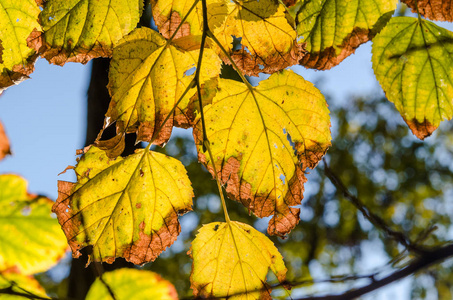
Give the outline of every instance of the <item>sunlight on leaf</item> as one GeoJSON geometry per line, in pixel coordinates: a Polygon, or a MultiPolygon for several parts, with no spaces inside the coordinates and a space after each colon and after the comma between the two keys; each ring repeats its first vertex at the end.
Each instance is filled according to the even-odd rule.
{"type": "MultiPolygon", "coordinates": [[[[227,192],[231,198],[241,202],[259,217],[274,216],[269,224],[268,230],[269,234],[285,235],[299,222],[299,209],[290,206],[300,205],[303,194],[303,184],[306,180],[304,173],[305,168],[314,168],[330,145],[330,120],[325,98],[313,85],[291,71],[284,71],[273,75],[268,79],[260,82],[260,85],[251,91],[242,83],[230,80],[220,80],[219,87],[211,105],[204,106],[206,129],[219,177],[227,192]]],[[[199,121],[194,130],[194,137],[198,146],[199,160],[213,173],[212,163],[207,154],[202,151],[202,125],[199,121]]]]}
{"type": "Polygon", "coordinates": [[[0,160],[2,160],[7,155],[11,154],[10,146],[8,138],[3,127],[2,123],[0,121],[0,160]]]}
{"type": "Polygon", "coordinates": [[[163,279],[156,273],[144,270],[128,269],[121,269],[105,273],[102,276],[102,282],[99,277],[92,285],[87,295],[86,300],[95,300],[102,299],[106,300],[110,299],[115,300],[143,299],[170,300],[174,300],[178,299],[175,287],[168,281],[163,279]],[[111,295],[113,292],[114,298],[111,295]]]}
{"type": "Polygon", "coordinates": [[[417,13],[417,5],[418,7],[418,12],[425,17],[432,20],[437,21],[446,21],[453,22],[453,4],[451,0],[422,0],[415,2],[417,0],[402,0],[401,2],[405,3],[411,8],[412,12],[417,13]]]}
{"type": "Polygon", "coordinates": [[[180,231],[178,216],[192,209],[192,188],[183,165],[177,160],[159,153],[140,150],[125,158],[108,159],[104,151],[92,146],[81,158],[75,169],[79,183],[59,182],[59,196],[53,208],[66,235],[74,257],[81,256],[79,250],[90,245],[90,260],[112,262],[118,257],[123,257],[127,260],[136,264],[142,264],[156,259],[158,255],[175,241],[180,231]]]}
{"type": "MultiPolygon", "coordinates": [[[[199,54],[199,50],[187,51],[182,51],[173,45],[167,44],[160,34],[148,28],[141,28],[136,30],[120,42],[115,49],[109,72],[109,88],[112,98],[106,117],[107,122],[106,126],[116,121],[117,134],[122,138],[124,132],[137,132],[137,141],[151,141],[155,134],[178,100],[194,78],[199,54]]],[[[156,144],[166,143],[170,137],[173,125],[186,127],[193,121],[185,113],[191,96],[196,92],[193,88],[179,104],[173,116],[167,121],[154,142],[156,144]]],[[[221,61],[211,49],[205,49],[200,77],[200,84],[211,78],[217,77],[220,72],[221,61]]],[[[110,148],[118,143],[118,136],[110,141],[96,142],[99,146],[110,148]]]]}
{"type": "Polygon", "coordinates": [[[37,51],[51,63],[61,65],[67,62],[77,62],[86,63],[94,57],[111,57],[113,47],[121,38],[129,33],[137,26],[141,13],[143,0],[130,0],[126,1],[116,0],[46,0],[44,4],[44,8],[38,17],[43,28],[43,33],[36,29],[29,38],[29,45],[37,51]]]}
{"type": "Polygon", "coordinates": [[[353,53],[357,47],[373,38],[383,27],[390,18],[396,8],[397,1],[393,0],[355,0],[351,1],[343,0],[317,0],[313,1],[305,0],[302,4],[297,15],[297,33],[300,38],[299,43],[306,43],[306,49],[309,53],[303,57],[300,64],[308,68],[313,68],[322,70],[329,69],[337,65],[347,57],[353,53]]]}
{"type": "Polygon", "coordinates": [[[8,270],[14,272],[19,272],[26,275],[44,271],[56,264],[58,260],[62,258],[65,253],[67,246],[64,236],[59,228],[57,220],[51,216],[51,208],[53,203],[50,199],[40,196],[32,195],[27,193],[27,182],[22,178],[16,175],[0,175],[0,230],[2,233],[2,241],[0,244],[0,271],[8,270]]]}
{"type": "Polygon", "coordinates": [[[453,33],[436,25],[432,22],[410,17],[395,17],[373,41],[372,58],[374,72],[389,100],[394,103],[396,107],[412,131],[418,138],[423,139],[431,134],[444,119],[451,119],[453,115],[453,88],[452,84],[453,78],[453,33]]]}
{"type": "MultiPolygon", "coordinates": [[[[259,1],[247,1],[235,2],[225,1],[228,8],[228,15],[223,24],[212,30],[224,48],[228,50],[234,62],[244,74],[256,76],[261,72],[268,73],[272,73],[283,69],[289,66],[296,64],[305,53],[301,44],[296,43],[296,32],[293,25],[288,20],[289,18],[285,11],[284,6],[275,1],[269,0],[263,0],[259,1]],[[233,48],[233,37],[240,39],[240,49],[233,48]]],[[[222,57],[225,63],[230,64],[230,61],[226,57],[222,57]]]]}
{"type": "Polygon", "coordinates": [[[0,299],[3,300],[29,299],[36,299],[29,296],[37,296],[43,298],[48,298],[44,289],[37,280],[30,276],[26,276],[22,274],[10,273],[0,273],[0,289],[6,289],[11,288],[12,292],[23,294],[25,296],[13,295],[9,295],[0,293],[0,299]]]}
{"type": "Polygon", "coordinates": [[[192,243],[190,254],[193,259],[193,264],[191,276],[191,286],[195,296],[206,297],[225,297],[229,299],[271,299],[270,294],[271,288],[265,283],[269,268],[280,282],[284,282],[287,270],[281,255],[270,239],[247,224],[237,222],[223,223],[217,222],[204,225],[199,231],[192,243]]]}
{"type": "Polygon", "coordinates": [[[19,82],[24,79],[28,78],[28,75],[32,73],[34,69],[34,63],[37,56],[33,50],[27,47],[27,38],[33,30],[41,28],[37,20],[38,15],[40,11],[35,0],[0,0],[0,94],[2,89],[19,82]]]}

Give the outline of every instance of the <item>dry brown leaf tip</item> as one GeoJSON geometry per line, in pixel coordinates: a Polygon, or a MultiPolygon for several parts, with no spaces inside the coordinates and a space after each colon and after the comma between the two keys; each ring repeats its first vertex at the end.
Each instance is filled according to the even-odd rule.
{"type": "Polygon", "coordinates": [[[408,121],[408,120],[404,119],[408,126],[411,130],[414,135],[421,140],[425,140],[424,139],[429,136],[438,128],[432,124],[426,119],[425,118],[423,122],[416,121],[418,120],[414,118],[414,119],[408,121]]]}
{"type": "Polygon", "coordinates": [[[4,129],[2,124],[0,122],[0,160],[1,160],[7,155],[11,154],[10,146],[9,141],[7,137],[4,129]]]}
{"type": "Polygon", "coordinates": [[[346,58],[350,55],[354,53],[357,48],[362,44],[372,39],[375,33],[370,30],[361,28],[354,28],[354,30],[343,40],[342,44],[336,47],[332,46],[328,47],[323,50],[319,52],[314,52],[308,53],[302,57],[299,63],[307,68],[322,70],[328,70],[338,65],[346,58]],[[338,53],[337,49],[340,49],[340,52],[338,53]]]}
{"type": "Polygon", "coordinates": [[[411,8],[412,12],[417,13],[417,7],[419,13],[425,17],[432,20],[439,21],[446,21],[453,22],[453,2],[450,0],[422,0],[418,1],[416,0],[402,0],[402,2],[406,4],[411,8]]]}

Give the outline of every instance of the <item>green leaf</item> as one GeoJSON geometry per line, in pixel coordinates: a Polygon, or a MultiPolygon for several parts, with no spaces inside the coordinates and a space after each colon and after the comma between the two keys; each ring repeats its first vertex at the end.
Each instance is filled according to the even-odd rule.
{"type": "Polygon", "coordinates": [[[299,43],[306,43],[306,49],[308,52],[302,59],[300,64],[308,68],[313,68],[321,70],[329,69],[337,65],[347,57],[353,53],[357,47],[373,38],[383,27],[390,18],[396,8],[397,1],[393,0],[355,0],[351,1],[343,0],[303,0],[297,16],[297,33],[300,38],[299,43]]]}
{"type": "Polygon", "coordinates": [[[431,22],[420,19],[407,17],[397,17],[392,19],[380,34],[373,41],[372,56],[373,68],[377,78],[386,94],[389,101],[393,102],[412,131],[418,138],[423,139],[431,134],[439,125],[442,120],[453,118],[453,107],[452,103],[453,95],[453,33],[436,25],[431,22]]]}
{"type": "Polygon", "coordinates": [[[446,21],[453,22],[453,8],[451,0],[418,0],[420,1],[413,0],[402,0],[402,2],[409,6],[414,13],[418,12],[425,17],[432,20],[437,21],[446,21]]]}
{"type": "MultiPolygon", "coordinates": [[[[273,75],[268,79],[260,82],[258,87],[249,89],[245,84],[230,80],[220,80],[217,92],[211,104],[204,107],[207,136],[210,142],[218,176],[230,197],[241,202],[259,217],[274,216],[269,224],[268,234],[286,235],[299,222],[299,210],[290,206],[300,205],[303,195],[303,184],[306,180],[304,170],[308,167],[313,169],[330,146],[330,120],[325,99],[313,85],[291,71],[284,71],[273,75]]],[[[201,120],[194,129],[195,140],[198,146],[199,160],[214,174],[212,163],[209,157],[202,149],[203,137],[201,120]]]]}
{"type": "Polygon", "coordinates": [[[53,202],[49,199],[44,197],[27,194],[27,182],[22,178],[16,175],[0,175],[0,233],[2,231],[0,247],[0,271],[8,270],[21,273],[26,275],[44,271],[56,264],[59,259],[62,258],[67,248],[66,242],[55,218],[51,217],[51,209],[53,202]]]}
{"type": "Polygon", "coordinates": [[[46,294],[44,289],[37,280],[30,276],[26,276],[22,274],[10,273],[0,273],[0,289],[9,289],[11,294],[0,293],[0,300],[9,300],[32,299],[37,299],[32,296],[36,296],[41,298],[50,299],[46,294]],[[15,295],[10,295],[13,293],[15,295]]]}
{"type": "Polygon", "coordinates": [[[136,264],[142,264],[153,260],[175,241],[180,231],[178,216],[191,210],[193,193],[190,182],[183,166],[179,161],[159,153],[140,150],[126,158],[109,159],[104,151],[92,146],[82,157],[75,169],[79,183],[59,182],[59,196],[53,208],[65,233],[74,257],[81,256],[79,250],[91,245],[90,260],[112,263],[116,257],[123,257],[127,260],[136,264]]]}
{"type": "MultiPolygon", "coordinates": [[[[186,127],[194,121],[185,114],[191,97],[196,91],[192,88],[178,105],[175,111],[166,122],[162,130],[158,131],[188,86],[192,83],[199,56],[199,50],[183,51],[168,42],[158,33],[148,28],[139,28],[121,41],[115,49],[109,72],[109,88],[112,98],[109,108],[106,114],[106,127],[115,122],[118,136],[109,141],[97,142],[100,147],[108,149],[115,148],[119,143],[123,143],[124,133],[136,132],[138,141],[151,141],[155,137],[154,144],[160,144],[167,142],[170,137],[173,125],[186,127]]],[[[200,84],[211,78],[217,77],[220,72],[221,59],[210,49],[205,49],[200,77],[200,84]]],[[[121,147],[108,156],[118,156],[122,151],[121,147]]]]}
{"type": "Polygon", "coordinates": [[[170,300],[178,300],[177,293],[174,286],[168,281],[163,279],[156,273],[150,271],[130,269],[121,269],[105,273],[102,276],[102,280],[98,277],[91,287],[87,295],[86,300],[95,300],[102,299],[106,300],[110,299],[115,300],[143,299],[170,300]]]}
{"type": "Polygon", "coordinates": [[[111,56],[114,45],[123,37],[133,30],[139,21],[144,0],[130,0],[126,1],[116,0],[49,0],[44,2],[44,8],[39,17],[44,32],[36,31],[29,37],[29,44],[52,64],[62,65],[67,62],[77,62],[86,63],[93,58],[111,56]]]}
{"type": "Polygon", "coordinates": [[[40,26],[37,20],[38,15],[40,11],[35,0],[0,0],[0,93],[5,88],[27,78],[27,76],[34,71],[34,63],[37,56],[34,50],[27,47],[27,38],[34,29],[40,30],[40,26]]]}
{"type": "Polygon", "coordinates": [[[191,276],[191,287],[196,297],[224,297],[230,299],[271,299],[270,294],[271,289],[266,283],[266,279],[269,269],[274,273],[280,283],[285,280],[287,270],[284,264],[282,256],[272,242],[263,234],[246,224],[238,222],[221,223],[217,222],[203,225],[192,243],[190,254],[193,259],[193,264],[191,276]]]}

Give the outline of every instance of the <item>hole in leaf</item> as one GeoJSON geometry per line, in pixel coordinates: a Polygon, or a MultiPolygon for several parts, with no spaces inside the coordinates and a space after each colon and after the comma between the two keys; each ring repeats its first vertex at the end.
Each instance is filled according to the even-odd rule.
{"type": "Polygon", "coordinates": [[[280,174],[279,178],[280,178],[281,181],[282,179],[283,184],[286,184],[286,179],[285,175],[281,174],[280,174]]]}
{"type": "Polygon", "coordinates": [[[29,216],[31,213],[31,208],[28,206],[24,207],[21,211],[21,214],[24,216],[29,216]]]}
{"type": "Polygon", "coordinates": [[[189,69],[184,72],[184,76],[189,76],[194,74],[196,70],[196,67],[193,67],[189,69]]]}

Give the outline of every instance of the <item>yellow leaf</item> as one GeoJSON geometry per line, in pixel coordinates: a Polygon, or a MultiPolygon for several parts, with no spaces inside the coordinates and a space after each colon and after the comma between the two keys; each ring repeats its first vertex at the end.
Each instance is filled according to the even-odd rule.
{"type": "Polygon", "coordinates": [[[269,269],[274,273],[279,282],[284,282],[287,270],[284,264],[282,256],[274,245],[267,237],[250,226],[239,222],[222,223],[217,222],[205,225],[201,228],[193,241],[190,253],[193,260],[193,266],[191,276],[191,286],[195,296],[206,297],[218,297],[232,299],[270,299],[270,288],[266,283],[266,279],[269,269]]]}
{"type": "Polygon", "coordinates": [[[168,281],[163,279],[156,273],[144,270],[128,269],[121,269],[105,273],[102,276],[102,281],[98,277],[91,287],[87,295],[86,300],[110,299],[119,300],[128,300],[133,299],[148,300],[178,300],[177,293],[174,286],[168,281]],[[116,297],[112,298],[111,293],[116,297]]]}
{"type": "Polygon", "coordinates": [[[313,0],[303,0],[297,16],[297,32],[300,39],[299,43],[305,43],[308,54],[302,58],[300,63],[304,66],[310,68],[314,68],[322,70],[329,69],[337,65],[354,52],[357,47],[373,38],[383,27],[390,18],[396,8],[397,0],[313,0]]]}
{"type": "Polygon", "coordinates": [[[130,0],[126,1],[116,0],[46,0],[44,4],[44,8],[38,17],[43,28],[43,33],[36,29],[29,38],[29,45],[37,51],[51,63],[61,65],[67,62],[77,62],[86,63],[94,57],[111,57],[113,46],[124,36],[133,30],[139,21],[144,0],[130,0]]]}
{"type": "Polygon", "coordinates": [[[31,297],[33,295],[41,298],[50,299],[48,298],[44,289],[39,283],[38,281],[31,276],[26,276],[22,274],[12,273],[0,273],[0,290],[6,289],[10,289],[18,295],[11,295],[0,293],[0,300],[5,300],[36,299],[31,297]],[[24,296],[21,296],[18,294],[22,294],[24,296]]]}
{"type": "Polygon", "coordinates": [[[175,241],[180,231],[178,216],[191,210],[193,193],[190,182],[183,166],[179,161],[159,153],[140,150],[126,158],[109,159],[104,151],[92,147],[82,157],[75,170],[79,183],[59,182],[59,197],[53,208],[65,233],[74,257],[79,257],[81,248],[92,246],[90,258],[96,261],[113,262],[116,257],[123,257],[127,260],[136,264],[141,264],[156,259],[158,255],[175,241]]]}
{"type": "Polygon", "coordinates": [[[0,175],[0,230],[1,234],[0,255],[0,271],[8,270],[26,275],[44,271],[56,264],[58,260],[62,258],[65,253],[67,246],[64,236],[61,232],[56,219],[51,216],[51,209],[53,201],[45,197],[32,195],[27,193],[27,182],[22,178],[16,175],[0,175]]]}
{"type": "Polygon", "coordinates": [[[0,0],[0,94],[3,89],[26,78],[34,69],[34,62],[37,56],[34,50],[27,47],[27,38],[33,30],[41,28],[37,20],[38,15],[40,11],[35,0],[0,0]]]}
{"type": "MultiPolygon", "coordinates": [[[[164,143],[169,139],[173,126],[177,125],[185,127],[192,122],[185,112],[191,97],[196,92],[193,87],[178,105],[176,109],[157,136],[157,132],[180,98],[193,80],[200,50],[182,51],[165,40],[159,33],[147,28],[139,28],[121,41],[115,49],[110,68],[109,79],[110,77],[109,88],[112,98],[106,117],[106,126],[116,121],[117,134],[121,137],[113,141],[114,146],[122,140],[124,133],[137,132],[137,140],[149,142],[155,137],[154,144],[160,144],[164,143]]],[[[220,72],[221,61],[211,49],[205,49],[200,77],[200,84],[211,78],[217,77],[220,72]]],[[[113,148],[108,144],[105,148],[113,148]]],[[[98,145],[105,147],[103,143],[98,145]]]]}
{"type": "Polygon", "coordinates": [[[0,160],[1,160],[7,155],[11,154],[9,141],[6,134],[2,124],[0,121],[0,160]]]}
{"type": "MultiPolygon", "coordinates": [[[[217,92],[211,104],[204,107],[207,136],[210,142],[218,176],[230,197],[241,202],[259,217],[274,216],[269,224],[268,230],[269,234],[285,235],[299,222],[299,210],[290,206],[300,205],[303,194],[303,184],[306,180],[304,170],[308,167],[313,169],[330,146],[330,121],[325,100],[321,93],[310,83],[291,71],[284,71],[272,75],[269,79],[262,81],[258,87],[250,89],[243,83],[230,80],[220,80],[217,92]]],[[[199,160],[214,174],[210,158],[202,149],[203,138],[201,120],[194,129],[195,140],[198,146],[199,160]]]]}
{"type": "MultiPolygon", "coordinates": [[[[213,29],[211,29],[224,48],[228,50],[234,62],[244,74],[256,76],[261,72],[272,73],[298,63],[304,54],[303,47],[296,42],[296,31],[288,21],[284,6],[273,0],[249,1],[240,1],[234,2],[223,0],[228,8],[227,16],[223,24],[213,29]],[[241,39],[241,49],[237,50],[233,49],[232,36],[241,39]]],[[[228,64],[231,62],[225,57],[223,57],[224,62],[228,64]]]]}

